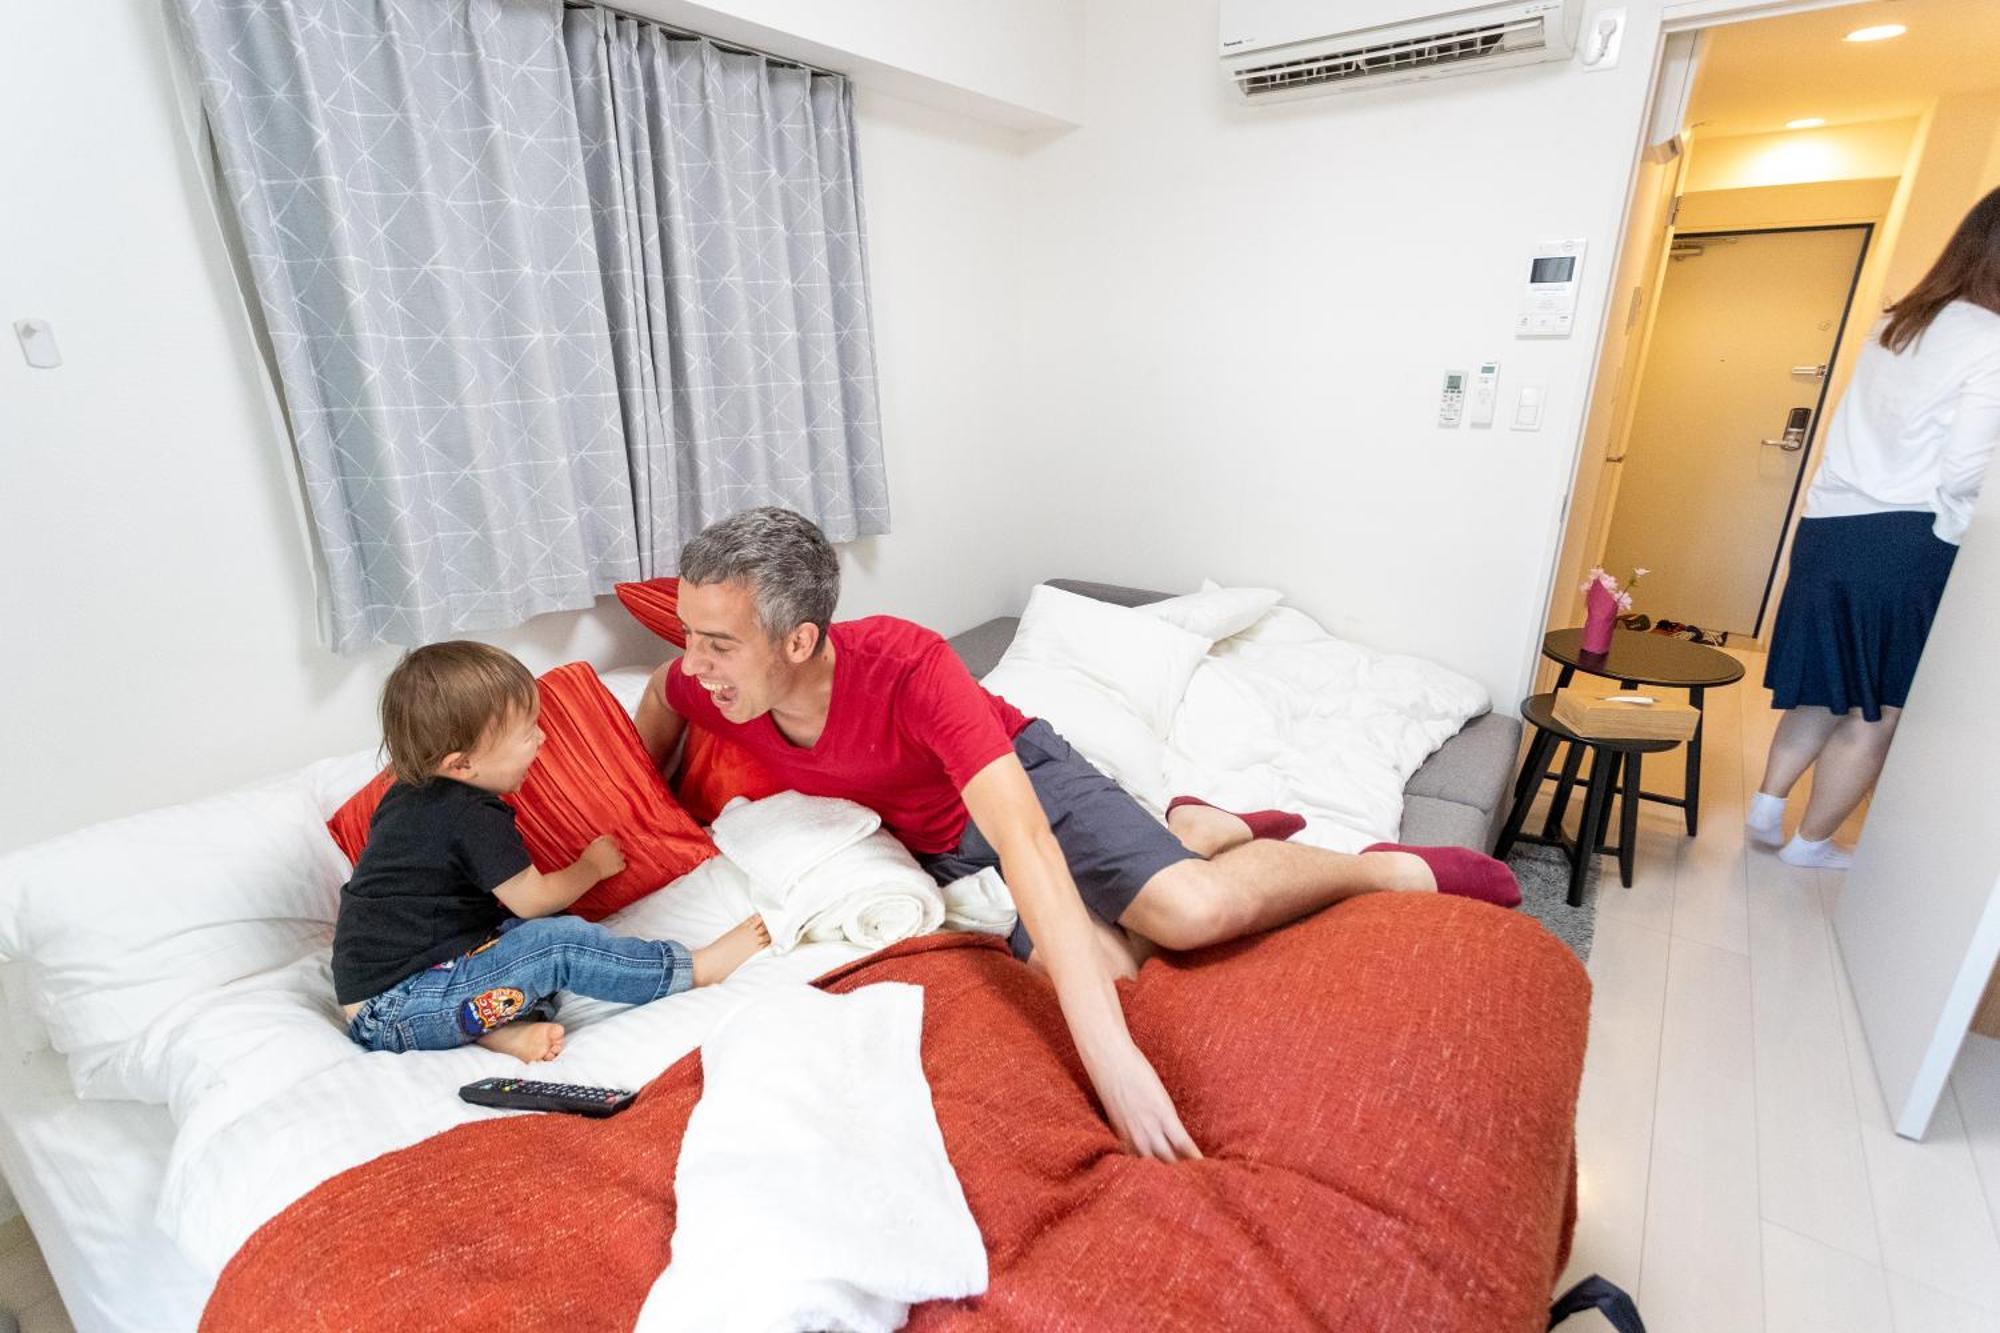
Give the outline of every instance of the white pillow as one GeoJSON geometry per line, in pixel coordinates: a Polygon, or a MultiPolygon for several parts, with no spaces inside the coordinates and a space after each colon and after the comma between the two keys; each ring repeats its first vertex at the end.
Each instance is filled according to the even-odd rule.
{"type": "Polygon", "coordinates": [[[303,784],[290,783],[247,790],[103,824],[0,857],[0,958],[29,959],[34,1007],[56,1049],[68,1055],[78,1090],[102,1085],[100,1068],[172,1006],[327,947],[348,865],[328,835],[319,808],[303,784]]]}
{"type": "Polygon", "coordinates": [[[1282,594],[1276,590],[1259,588],[1225,588],[1206,579],[1201,591],[1147,604],[1136,609],[1208,639],[1211,644],[1230,637],[1252,626],[1279,602],[1282,594]]]}
{"type": "Polygon", "coordinates": [[[336,757],[322,759],[309,764],[284,781],[282,785],[296,785],[306,790],[325,821],[329,820],[349,799],[376,777],[386,763],[384,751],[378,746],[336,757]]]}
{"type": "Polygon", "coordinates": [[[346,1035],[346,1019],[334,997],[330,950],[321,949],[285,965],[199,994],[164,1011],[138,1035],[113,1047],[106,1058],[91,1062],[86,1075],[73,1070],[80,1097],[133,1099],[167,1105],[177,1122],[184,1120],[199,1101],[216,1091],[244,1110],[336,1063],[361,1052],[346,1035]]]}
{"type": "Polygon", "coordinates": [[[1210,641],[1164,620],[1041,584],[1034,589],[1012,644],[983,684],[1029,715],[1046,720],[1076,748],[1139,799],[1157,810],[1165,803],[1165,736],[1192,674],[1210,647],[1210,641]]]}

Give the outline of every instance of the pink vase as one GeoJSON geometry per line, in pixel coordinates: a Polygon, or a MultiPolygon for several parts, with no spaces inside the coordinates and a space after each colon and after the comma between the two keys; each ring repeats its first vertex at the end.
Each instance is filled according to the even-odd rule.
{"type": "Polygon", "coordinates": [[[1586,594],[1586,619],[1581,638],[1582,651],[1594,654],[1606,654],[1610,648],[1619,608],[1617,598],[1601,583],[1592,583],[1586,594]]]}

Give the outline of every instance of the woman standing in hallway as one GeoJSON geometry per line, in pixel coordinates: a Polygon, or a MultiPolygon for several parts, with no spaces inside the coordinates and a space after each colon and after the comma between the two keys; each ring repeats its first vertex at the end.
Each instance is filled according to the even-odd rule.
{"type": "Polygon", "coordinates": [[[1798,527],[1764,682],[1784,713],[1747,818],[1749,834],[1795,865],[1845,869],[1852,856],[1832,843],[1833,833],[1859,805],[1879,775],[1944,587],[2000,434],[2000,188],[1973,206],[1926,277],[1890,309],[1879,334],[1866,345],[1828,434],[1825,452],[1798,527]],[[1815,776],[1807,812],[1789,843],[1779,827],[1787,795],[1810,767],[1815,776]]]}

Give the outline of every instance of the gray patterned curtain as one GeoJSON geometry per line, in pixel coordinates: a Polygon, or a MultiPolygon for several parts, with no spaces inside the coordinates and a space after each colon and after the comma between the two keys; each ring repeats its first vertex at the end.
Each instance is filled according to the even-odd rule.
{"type": "Polygon", "coordinates": [[[183,23],[277,365],[327,583],[333,648],[344,651],[380,641],[407,645],[515,624],[544,611],[582,607],[640,569],[619,396],[556,0],[179,0],[183,23]]]}
{"type": "Polygon", "coordinates": [[[560,0],[176,0],[282,386],[325,578],[333,647],[418,643],[587,605],[619,580],[673,572],[680,544],[706,523],[755,504],[789,504],[841,541],[888,530],[849,83],[590,9],[563,12],[560,0]]]}
{"type": "Polygon", "coordinates": [[[881,445],[850,84],[846,79],[789,65],[588,7],[567,13],[565,32],[597,233],[632,472],[641,562],[649,573],[673,573],[681,544],[710,522],[752,506],[785,505],[813,517],[835,542],[888,531],[889,511],[881,445]]]}

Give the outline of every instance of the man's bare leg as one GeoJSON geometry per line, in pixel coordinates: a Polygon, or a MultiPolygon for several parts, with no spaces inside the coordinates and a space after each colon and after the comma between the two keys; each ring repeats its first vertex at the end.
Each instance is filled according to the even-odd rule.
{"type": "Polygon", "coordinates": [[[1182,861],[1159,872],[1145,885],[1119,921],[1127,931],[1168,949],[1183,950],[1199,948],[1283,925],[1326,906],[1363,893],[1383,891],[1436,891],[1436,880],[1423,860],[1409,853],[1382,852],[1352,855],[1286,842],[1254,839],[1232,847],[1207,860],[1182,861]]]}
{"type": "Polygon", "coordinates": [[[1187,849],[1206,859],[1253,840],[1249,825],[1235,814],[1208,805],[1184,805],[1171,811],[1166,818],[1167,827],[1187,849]]]}
{"type": "MultiPolygon", "coordinates": [[[[1248,824],[1234,814],[1208,806],[1182,806],[1167,815],[1167,827],[1191,851],[1205,859],[1253,840],[1248,824]]],[[[1139,967],[1158,950],[1155,944],[1143,936],[1092,918],[1096,931],[1095,940],[1114,978],[1135,978],[1139,967]]],[[[1027,964],[1039,971],[1047,971],[1032,949],[1027,964]]]]}
{"type": "MultiPolygon", "coordinates": [[[[1143,955],[1126,931],[1101,921],[1093,915],[1090,920],[1093,927],[1093,940],[1113,980],[1136,978],[1140,963],[1152,952],[1150,944],[1143,955]]],[[[1046,967],[1037,950],[1031,948],[1026,962],[1028,966],[1046,975],[1046,967]]]]}
{"type": "MultiPolygon", "coordinates": [[[[1276,840],[1253,840],[1248,824],[1232,813],[1209,806],[1182,806],[1168,815],[1167,826],[1188,849],[1204,859],[1178,863],[1154,875],[1120,919],[1120,930],[1093,919],[1096,941],[1114,977],[1131,977],[1160,948],[1191,949],[1275,927],[1354,894],[1388,890],[1435,891],[1436,882],[1428,866],[1417,856],[1396,851],[1351,855],[1276,840]],[[1214,902],[1196,903],[1204,895],[1213,895],[1214,902]]],[[[1042,968],[1032,951],[1028,965],[1042,968]]]]}

